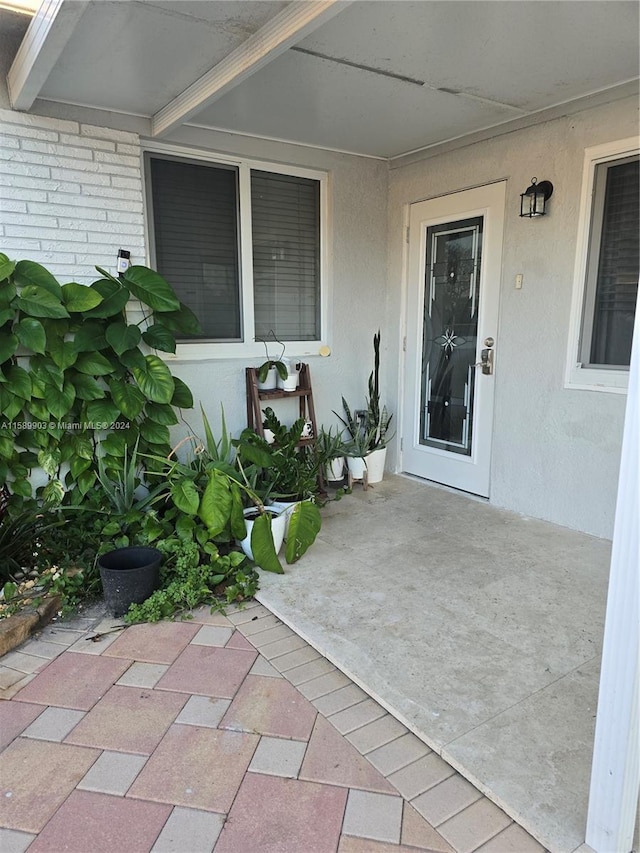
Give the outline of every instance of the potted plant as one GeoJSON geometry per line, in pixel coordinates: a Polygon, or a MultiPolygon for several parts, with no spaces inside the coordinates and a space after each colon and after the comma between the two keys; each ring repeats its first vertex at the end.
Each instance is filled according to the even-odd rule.
{"type": "MultiPolygon", "coordinates": [[[[393,436],[389,434],[389,428],[392,417],[384,406],[380,405],[379,381],[380,349],[380,330],[373,336],[374,358],[374,368],[368,379],[368,393],[365,410],[352,411],[344,397],[342,399],[344,417],[337,415],[349,433],[350,439],[347,443],[349,449],[347,456],[352,459],[366,458],[367,477],[370,484],[380,482],[383,477],[387,445],[393,436]]],[[[353,474],[355,480],[360,478],[353,474]]]]}
{"type": "Polygon", "coordinates": [[[300,441],[306,419],[300,418],[290,427],[284,426],[269,406],[264,411],[266,427],[273,433],[273,442],[269,443],[250,429],[244,430],[238,439],[233,442],[237,449],[237,462],[253,488],[273,508],[285,511],[287,519],[285,534],[287,542],[287,562],[292,554],[304,552],[314,540],[320,526],[320,514],[312,500],[318,492],[318,474],[320,459],[313,445],[301,446],[300,441]],[[298,542],[288,546],[298,537],[298,542]]]}
{"type": "Polygon", "coordinates": [[[160,568],[162,553],[155,548],[147,545],[130,544],[134,536],[128,536],[142,527],[145,509],[151,506],[154,501],[163,497],[166,492],[165,483],[158,483],[152,491],[144,489],[141,497],[137,497],[137,492],[140,487],[138,448],[137,442],[129,460],[128,451],[125,447],[121,471],[107,470],[102,457],[98,458],[98,478],[106,507],[104,511],[110,519],[103,529],[103,535],[124,537],[115,541],[122,546],[101,554],[97,560],[107,609],[117,617],[124,615],[132,604],[142,604],[160,585],[160,568]]]}
{"type": "Polygon", "coordinates": [[[326,429],[322,426],[319,431],[316,443],[316,447],[325,471],[325,477],[328,482],[339,482],[343,480],[344,476],[345,454],[345,447],[343,439],[343,430],[333,433],[332,428],[326,429]]]}
{"type": "MultiPolygon", "coordinates": [[[[279,381],[286,382],[289,376],[289,365],[288,360],[283,359],[286,345],[277,339],[272,330],[270,333],[275,343],[279,344],[282,348],[280,354],[277,358],[271,358],[269,353],[267,340],[262,340],[265,347],[266,359],[257,369],[258,389],[263,391],[276,389],[279,381]]],[[[288,390],[295,390],[295,388],[288,390]]]]}

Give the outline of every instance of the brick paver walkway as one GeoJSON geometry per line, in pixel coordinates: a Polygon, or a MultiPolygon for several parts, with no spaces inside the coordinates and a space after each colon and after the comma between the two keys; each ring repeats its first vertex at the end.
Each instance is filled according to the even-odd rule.
{"type": "Polygon", "coordinates": [[[80,619],[50,627],[0,661],[0,686],[7,701],[0,702],[1,793],[0,803],[0,849],[5,853],[112,853],[113,849],[136,853],[324,853],[541,853],[543,848],[384,709],[264,607],[255,602],[222,616],[201,608],[190,621],[135,626],[104,635],[98,642],[87,639],[118,624],[109,618],[96,625],[80,619]]]}

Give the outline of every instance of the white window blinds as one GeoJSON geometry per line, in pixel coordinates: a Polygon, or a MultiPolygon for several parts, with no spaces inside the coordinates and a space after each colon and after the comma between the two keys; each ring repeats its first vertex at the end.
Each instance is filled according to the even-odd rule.
{"type": "Polygon", "coordinates": [[[251,170],[255,339],[267,339],[272,331],[279,340],[318,340],[320,335],[320,184],[315,180],[275,173],[251,170]]]}
{"type": "Polygon", "coordinates": [[[201,338],[212,340],[239,340],[241,335],[241,314],[240,305],[237,168],[207,165],[154,156],[149,158],[156,268],[173,286],[180,300],[195,312],[203,331],[201,338]]]}

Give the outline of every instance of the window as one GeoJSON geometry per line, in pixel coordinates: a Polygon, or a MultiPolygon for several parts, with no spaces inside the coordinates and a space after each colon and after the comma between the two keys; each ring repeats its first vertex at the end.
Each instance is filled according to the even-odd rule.
{"type": "Polygon", "coordinates": [[[640,164],[638,152],[623,142],[587,150],[578,245],[568,380],[568,386],[622,391],[626,388],[640,272],[640,222],[639,211],[640,189],[640,164]]]}
{"type": "Polygon", "coordinates": [[[152,265],[171,283],[181,301],[194,310],[203,330],[199,337],[179,341],[179,356],[210,357],[214,355],[265,354],[261,341],[275,337],[287,344],[287,352],[293,355],[317,352],[317,345],[323,338],[322,204],[326,180],[324,175],[248,162],[216,162],[147,151],[145,175],[147,183],[148,213],[152,265]]]}

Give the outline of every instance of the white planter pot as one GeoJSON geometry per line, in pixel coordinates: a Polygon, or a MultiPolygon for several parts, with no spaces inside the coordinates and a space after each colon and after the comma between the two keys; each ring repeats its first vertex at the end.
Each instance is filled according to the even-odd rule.
{"type": "Polygon", "coordinates": [[[387,449],[386,446],[370,453],[366,458],[368,477],[368,484],[374,484],[382,481],[384,473],[384,469],[387,449]]]}
{"type": "MultiPolygon", "coordinates": [[[[271,528],[275,551],[278,553],[283,544],[286,522],[286,516],[278,510],[272,507],[265,507],[265,510],[272,515],[271,528]]],[[[247,533],[246,537],[239,543],[246,556],[253,560],[253,553],[251,547],[251,537],[254,521],[245,517],[251,515],[255,512],[255,508],[249,508],[244,510],[245,522],[247,533]]]]}
{"type": "Polygon", "coordinates": [[[326,472],[325,474],[327,481],[332,482],[342,481],[344,477],[344,457],[340,457],[333,460],[326,465],[326,472]]]}
{"type": "Polygon", "coordinates": [[[271,367],[268,372],[265,380],[266,381],[262,382],[258,379],[257,384],[258,389],[263,391],[276,389],[277,385],[277,380],[278,376],[277,371],[275,367],[271,367]]]}
{"type": "Polygon", "coordinates": [[[285,519],[284,536],[284,541],[287,540],[290,519],[293,512],[299,501],[273,501],[269,504],[269,508],[274,510],[280,514],[285,519]]]}
{"type": "Polygon", "coordinates": [[[363,457],[347,457],[347,464],[349,472],[353,480],[362,480],[367,469],[367,466],[363,457]]]}
{"type": "Polygon", "coordinates": [[[281,390],[289,392],[296,390],[298,386],[299,372],[291,368],[289,368],[287,379],[283,380],[278,373],[277,378],[277,387],[281,390]]]}

